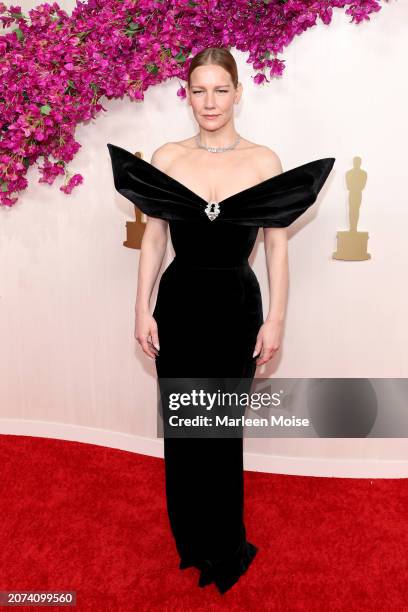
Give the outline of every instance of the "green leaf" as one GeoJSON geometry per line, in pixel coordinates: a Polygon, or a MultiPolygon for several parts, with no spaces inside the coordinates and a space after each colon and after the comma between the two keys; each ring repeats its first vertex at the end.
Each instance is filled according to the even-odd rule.
{"type": "Polygon", "coordinates": [[[48,104],[40,106],[40,110],[41,114],[46,115],[48,115],[50,113],[52,109],[51,108],[48,104]]]}
{"type": "Polygon", "coordinates": [[[20,28],[16,28],[11,32],[15,32],[18,40],[20,40],[20,41],[24,39],[24,35],[22,30],[20,28]]]}
{"type": "Polygon", "coordinates": [[[187,56],[180,51],[175,57],[174,59],[178,62],[185,62],[187,56]]]}
{"type": "Polygon", "coordinates": [[[158,71],[159,70],[157,65],[153,63],[146,65],[146,70],[151,73],[154,74],[156,74],[158,71]]]}

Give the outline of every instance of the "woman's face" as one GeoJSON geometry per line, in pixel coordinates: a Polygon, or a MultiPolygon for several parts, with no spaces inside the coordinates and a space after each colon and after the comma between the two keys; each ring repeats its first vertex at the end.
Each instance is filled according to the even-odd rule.
{"type": "Polygon", "coordinates": [[[195,68],[191,74],[190,83],[190,88],[187,87],[187,91],[188,103],[191,104],[194,115],[199,125],[203,128],[211,131],[212,130],[218,129],[227,123],[233,115],[233,111],[234,103],[238,103],[242,92],[242,87],[239,82],[237,89],[235,89],[229,73],[219,65],[210,64],[195,68]]]}

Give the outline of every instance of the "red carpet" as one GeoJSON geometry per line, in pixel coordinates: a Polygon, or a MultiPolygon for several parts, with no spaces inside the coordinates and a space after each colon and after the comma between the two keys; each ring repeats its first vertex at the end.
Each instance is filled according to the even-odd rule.
{"type": "MultiPolygon", "coordinates": [[[[374,480],[286,476],[245,472],[247,536],[260,550],[250,569],[226,595],[220,595],[213,584],[202,589],[197,586],[199,572],[193,568],[178,570],[178,559],[169,530],[165,504],[163,460],[92,445],[40,438],[0,435],[1,489],[1,507],[0,590],[74,590],[78,593],[76,610],[96,612],[225,610],[296,611],[401,611],[407,609],[408,481],[404,479],[374,480]]],[[[24,608],[24,610],[66,610],[75,608],[24,608]]]]}

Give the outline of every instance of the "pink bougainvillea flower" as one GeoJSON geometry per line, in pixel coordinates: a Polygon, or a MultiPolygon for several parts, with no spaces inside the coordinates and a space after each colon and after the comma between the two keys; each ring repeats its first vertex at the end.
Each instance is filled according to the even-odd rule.
{"type": "MultiPolygon", "coordinates": [[[[344,10],[355,24],[370,19],[370,14],[380,10],[382,0],[258,0],[254,2],[242,0],[92,0],[86,2],[78,1],[71,15],[59,7],[57,2],[41,4],[24,14],[19,6],[7,6],[0,1],[0,23],[11,30],[0,37],[0,205],[11,207],[18,201],[15,194],[27,188],[26,170],[36,163],[40,173],[39,182],[52,185],[59,175],[65,176],[61,191],[67,194],[84,181],[80,174],[69,175],[66,166],[74,157],[81,145],[75,141],[76,125],[96,118],[101,111],[106,111],[100,101],[104,97],[110,100],[126,97],[137,102],[144,101],[144,92],[150,87],[174,77],[185,81],[191,57],[202,48],[224,46],[245,52],[256,73],[252,80],[258,85],[270,82],[268,78],[281,77],[285,66],[283,60],[277,58],[296,36],[315,26],[319,19],[325,24],[331,23],[333,9],[344,10]]],[[[176,93],[181,100],[186,98],[186,88],[181,84],[176,93]]]]}
{"type": "Polygon", "coordinates": [[[74,174],[68,181],[68,182],[60,187],[60,190],[68,194],[70,194],[75,186],[80,185],[83,181],[83,177],[79,174],[74,174]]]}
{"type": "Polygon", "coordinates": [[[180,86],[176,93],[178,94],[176,95],[183,99],[186,98],[186,90],[184,86],[180,86]]]}

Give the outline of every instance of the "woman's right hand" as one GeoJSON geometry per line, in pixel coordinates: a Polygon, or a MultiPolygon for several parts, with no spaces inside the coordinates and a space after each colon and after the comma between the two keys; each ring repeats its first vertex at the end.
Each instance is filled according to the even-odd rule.
{"type": "Polygon", "coordinates": [[[153,360],[159,353],[160,345],[159,347],[158,328],[157,323],[153,316],[148,312],[143,313],[136,313],[135,328],[134,336],[141,346],[145,354],[153,360]]]}

